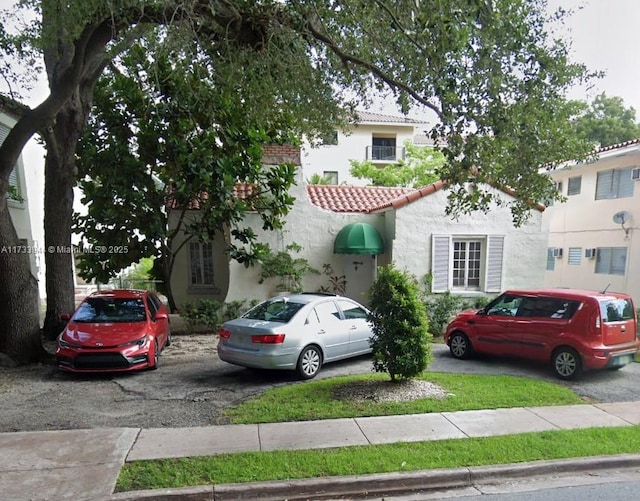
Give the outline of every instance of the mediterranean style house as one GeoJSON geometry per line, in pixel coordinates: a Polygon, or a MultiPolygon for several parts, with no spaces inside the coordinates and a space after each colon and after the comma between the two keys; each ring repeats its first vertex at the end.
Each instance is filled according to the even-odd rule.
{"type": "MultiPolygon", "coordinates": [[[[304,184],[300,170],[298,184],[291,191],[296,200],[282,231],[261,232],[257,214],[248,214],[247,221],[262,240],[279,252],[294,242],[303,249],[297,257],[306,258],[315,269],[322,270],[324,265],[330,265],[336,275],[345,277],[345,295],[367,304],[366,293],[376,276],[377,267],[391,263],[421,279],[432,276],[432,292],[451,291],[468,297],[496,294],[505,288],[543,286],[547,235],[542,226],[542,207],[536,208],[527,224],[519,228],[513,226],[509,208],[495,206],[489,214],[477,213],[454,220],[444,214],[447,193],[445,183],[437,182],[419,189],[304,184]]],[[[183,247],[176,259],[171,287],[178,305],[204,297],[225,301],[263,299],[273,294],[275,280],[260,283],[260,266],[246,267],[227,258],[225,237],[212,242],[202,243],[195,241],[183,247]]],[[[300,153],[290,146],[268,146],[264,158],[265,165],[274,165],[285,160],[300,165],[300,153]]],[[[305,291],[317,291],[327,284],[327,275],[307,274],[303,284],[305,291]]],[[[509,193],[499,192],[501,198],[508,199],[509,193]]],[[[190,217],[197,217],[197,211],[191,211],[190,217]]]]}
{"type": "Polygon", "coordinates": [[[322,176],[333,185],[365,185],[368,181],[353,177],[350,172],[351,160],[363,161],[368,160],[381,168],[404,158],[405,151],[404,144],[408,141],[417,145],[432,144],[424,134],[427,123],[415,119],[357,110],[357,120],[347,131],[336,131],[329,137],[324,138],[321,145],[311,147],[307,142],[303,145],[301,153],[301,163],[304,180],[308,180],[314,175],[322,176]]]}
{"type": "Polygon", "coordinates": [[[561,194],[566,197],[566,201],[547,208],[543,217],[549,231],[546,269],[544,283],[549,286],[580,288],[626,292],[632,295],[636,304],[640,304],[640,242],[640,235],[636,235],[640,222],[640,139],[595,150],[592,161],[568,164],[549,173],[561,194]]]}
{"type": "MultiPolygon", "coordinates": [[[[32,273],[37,279],[38,275],[38,254],[35,250],[34,240],[33,240],[28,198],[27,193],[24,163],[21,155],[10,176],[9,181],[13,194],[7,199],[7,205],[21,245],[29,255],[32,273]]],[[[0,95],[0,144],[2,144],[19,118],[23,108],[21,104],[0,95]]]]}

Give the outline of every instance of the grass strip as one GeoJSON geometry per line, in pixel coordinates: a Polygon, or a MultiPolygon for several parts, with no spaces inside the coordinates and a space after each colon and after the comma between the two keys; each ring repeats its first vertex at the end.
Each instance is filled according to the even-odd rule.
{"type": "Polygon", "coordinates": [[[307,382],[270,389],[259,396],[227,410],[226,414],[233,424],[245,424],[359,417],[440,412],[532,406],[571,405],[585,403],[573,391],[561,385],[531,378],[501,375],[468,375],[424,372],[419,378],[439,385],[450,394],[447,398],[441,399],[428,398],[401,402],[385,402],[342,400],[335,399],[333,391],[335,387],[365,380],[386,380],[389,385],[387,374],[377,374],[348,376],[307,382]]]}
{"type": "Polygon", "coordinates": [[[640,452],[640,425],[626,427],[600,428],[541,432],[481,438],[457,439],[427,442],[419,442],[294,451],[255,452],[227,454],[217,456],[130,462],[123,465],[116,487],[116,491],[124,491],[259,481],[285,480],[307,478],[365,474],[525,462],[546,459],[556,459],[640,452]]]}

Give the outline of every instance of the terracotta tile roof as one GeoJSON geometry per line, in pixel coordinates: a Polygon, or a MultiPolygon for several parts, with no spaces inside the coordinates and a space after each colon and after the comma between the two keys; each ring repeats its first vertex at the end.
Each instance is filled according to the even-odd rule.
{"type": "MultiPolygon", "coordinates": [[[[396,210],[424,197],[428,196],[444,188],[447,182],[440,180],[417,189],[409,188],[363,187],[339,185],[307,185],[306,189],[309,199],[313,205],[333,212],[346,213],[371,213],[387,209],[392,209],[396,210]]],[[[531,201],[531,207],[541,212],[545,210],[545,206],[531,201]]],[[[515,190],[508,188],[496,188],[512,196],[516,196],[515,190]]]]}
{"type": "Polygon", "coordinates": [[[638,144],[640,144],[640,138],[632,140],[631,140],[616,144],[604,147],[599,148],[594,151],[594,153],[602,153],[608,151],[626,147],[638,144]]]}
{"type": "Polygon", "coordinates": [[[369,213],[389,208],[397,209],[414,201],[437,191],[444,186],[444,182],[440,181],[419,189],[407,188],[372,187],[347,186],[343,185],[307,185],[306,190],[312,205],[334,212],[349,213],[369,213]]]}

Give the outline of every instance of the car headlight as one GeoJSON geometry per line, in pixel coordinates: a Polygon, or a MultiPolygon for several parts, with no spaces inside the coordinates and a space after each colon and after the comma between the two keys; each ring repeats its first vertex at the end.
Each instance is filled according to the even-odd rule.
{"type": "Polygon", "coordinates": [[[80,348],[81,346],[77,344],[72,343],[64,339],[62,334],[58,337],[57,341],[59,346],[65,348],[80,348]]]}
{"type": "Polygon", "coordinates": [[[146,344],[148,339],[148,335],[146,333],[144,336],[136,340],[130,341],[126,343],[119,345],[121,347],[132,346],[137,345],[138,347],[142,347],[146,344]]]}

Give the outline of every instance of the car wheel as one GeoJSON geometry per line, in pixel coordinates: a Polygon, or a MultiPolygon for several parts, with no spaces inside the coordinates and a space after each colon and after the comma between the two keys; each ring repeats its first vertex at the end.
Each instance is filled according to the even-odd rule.
{"type": "Polygon", "coordinates": [[[157,340],[154,341],[153,355],[153,359],[152,363],[149,367],[150,370],[155,370],[158,368],[159,356],[159,349],[157,340]]]}
{"type": "Polygon", "coordinates": [[[452,356],[458,359],[466,359],[470,357],[473,351],[471,343],[469,339],[466,335],[461,332],[454,332],[451,337],[449,341],[449,345],[452,356]]]}
{"type": "Polygon", "coordinates": [[[165,348],[171,346],[172,340],[172,335],[170,329],[167,336],[166,344],[165,342],[165,348]]]}
{"type": "Polygon", "coordinates": [[[574,349],[568,347],[564,347],[556,350],[554,353],[552,362],[555,373],[561,379],[570,380],[578,378],[582,372],[582,364],[580,356],[574,349]]]}
{"type": "Polygon", "coordinates": [[[322,354],[320,350],[317,346],[313,345],[305,348],[300,355],[297,364],[297,373],[304,379],[310,379],[315,377],[320,369],[322,364],[322,354]]]}

